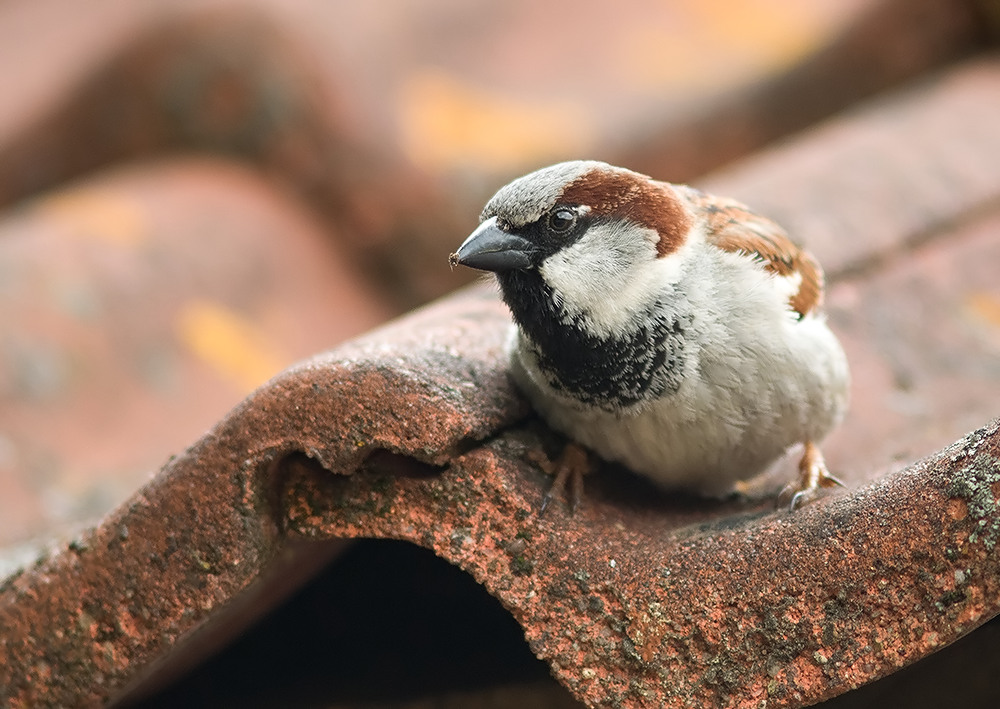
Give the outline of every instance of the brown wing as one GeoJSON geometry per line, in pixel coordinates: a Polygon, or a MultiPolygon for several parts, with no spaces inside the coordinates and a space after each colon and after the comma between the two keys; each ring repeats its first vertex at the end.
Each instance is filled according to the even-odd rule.
{"type": "Polygon", "coordinates": [[[801,317],[818,309],[822,303],[823,285],[823,272],[817,261],[807,252],[792,242],[782,228],[772,221],[755,213],[737,201],[701,193],[692,195],[696,205],[706,220],[707,231],[706,238],[712,244],[725,251],[745,253],[761,261],[765,269],[780,277],[791,278],[798,276],[798,290],[790,297],[789,306],[801,317]]]}

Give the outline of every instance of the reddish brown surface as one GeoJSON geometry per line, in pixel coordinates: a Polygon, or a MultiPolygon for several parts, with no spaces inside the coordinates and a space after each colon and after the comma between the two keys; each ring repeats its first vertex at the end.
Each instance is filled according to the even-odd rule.
{"type": "Polygon", "coordinates": [[[495,7],[485,4],[389,2],[356,6],[312,0],[196,0],[154,5],[92,0],[84,11],[66,0],[37,0],[0,7],[0,65],[20,67],[5,89],[8,107],[0,113],[0,202],[7,202],[112,162],[181,148],[237,154],[284,178],[362,254],[385,290],[410,307],[469,281],[456,274],[434,274],[435,255],[496,186],[512,176],[555,160],[585,156],[621,162],[664,179],[688,180],[878,91],[970,51],[987,33],[972,3],[943,0],[761,0],[736,3],[643,0],[618,9],[597,1],[573,3],[573,11],[523,0],[495,7]],[[601,38],[580,51],[580,37],[601,38]]]}
{"type": "Polygon", "coordinates": [[[523,459],[524,449],[540,445],[536,437],[519,430],[465,456],[440,477],[425,479],[388,475],[338,480],[321,471],[301,470],[290,478],[288,517],[291,531],[349,536],[371,534],[414,541],[469,571],[507,606],[524,627],[531,648],[575,695],[592,706],[760,706],[798,706],[855,687],[946,644],[997,612],[996,505],[991,485],[999,481],[1000,438],[996,423],[930,461],[856,494],[812,507],[797,516],[771,511],[771,505],[715,507],[649,501],[649,492],[627,493],[609,476],[576,516],[539,519],[534,513],[545,482],[523,459]]]}
{"type": "MultiPolygon", "coordinates": [[[[157,664],[196,656],[232,601],[290,584],[289,567],[306,574],[323,554],[298,540],[379,535],[414,541],[469,571],[521,621],[531,647],[575,695],[594,706],[637,706],[684,701],[698,706],[800,706],[863,684],[962,636],[1000,610],[997,561],[1000,436],[995,423],[925,461],[866,484],[900,458],[911,458],[996,414],[998,329],[999,212],[985,194],[1000,194],[1000,180],[973,169],[981,206],[959,229],[938,227],[970,212],[964,198],[945,203],[889,260],[862,272],[843,271],[831,288],[829,306],[834,326],[845,339],[854,367],[854,404],[848,420],[825,449],[835,469],[851,481],[852,490],[825,498],[793,514],[771,508],[776,477],[761,481],[761,499],[717,505],[656,495],[618,469],[606,469],[590,478],[581,510],[572,517],[558,504],[543,519],[534,514],[547,481],[528,453],[558,444],[534,422],[506,379],[501,352],[507,315],[488,287],[458,296],[293,369],[254,395],[90,535],[9,581],[0,600],[0,646],[9,702],[52,704],[97,703],[139,683],[157,664]],[[35,627],[60,628],[40,641],[35,627]]],[[[837,157],[892,105],[858,114],[842,128],[846,143],[817,134],[837,157]]],[[[944,78],[938,86],[964,86],[973,79],[991,87],[998,64],[972,64],[944,78]]],[[[904,202],[906,185],[886,166],[883,181],[870,181],[872,205],[883,189],[904,202]]],[[[804,179],[785,207],[794,222],[793,201],[811,212],[830,192],[813,194],[804,179]]],[[[734,174],[731,185],[775,178],[764,168],[734,174]]],[[[911,96],[899,106],[901,126],[924,105],[911,96]]],[[[927,90],[934,103],[973,100],[970,95],[927,90]]],[[[925,171],[944,169],[949,163],[930,161],[925,171]]],[[[994,94],[979,92],[986,107],[994,94]]]]}
{"type": "Polygon", "coordinates": [[[791,234],[808,245],[832,280],[862,274],[893,262],[924,243],[949,238],[956,223],[972,220],[995,204],[1000,167],[996,159],[1000,142],[993,115],[1000,111],[1000,60],[993,52],[965,63],[961,71],[945,70],[922,78],[901,91],[857,106],[769,150],[750,155],[721,172],[699,179],[698,186],[739,199],[780,223],[791,234]]]}
{"type": "Polygon", "coordinates": [[[220,159],[191,158],[156,161],[108,172],[33,201],[0,219],[0,546],[61,528],[68,522],[97,518],[130,494],[172,453],[192,442],[251,390],[294,362],[372,327],[394,313],[387,300],[361,277],[301,205],[250,170],[220,159]]]}
{"type": "Polygon", "coordinates": [[[950,642],[998,611],[996,492],[1000,435],[996,424],[902,473],[793,513],[773,511],[771,501],[722,505],[680,501],[655,494],[611,469],[591,478],[582,509],[573,517],[558,507],[540,520],[534,512],[547,480],[524,456],[542,444],[536,425],[518,425],[528,411],[509,386],[500,356],[506,315],[495,298],[478,290],[441,304],[290,371],[245,402],[197,445],[165,467],[154,482],[70,549],[6,582],[0,603],[5,699],[13,705],[94,703],[115,695],[240,594],[282,568],[275,560],[297,540],[361,535],[409,539],[460,565],[498,596],[523,625],[530,645],[570,690],[592,705],[640,706],[687,697],[697,705],[796,706],[861,684],[950,642]],[[39,642],[34,630],[44,617],[45,626],[62,629],[39,642]]]}
{"type": "MultiPolygon", "coordinates": [[[[982,33],[969,7],[946,0],[758,1],[739,7],[685,0],[668,5],[647,1],[613,13],[598,2],[578,4],[570,26],[559,16],[560,33],[550,32],[559,10],[523,1],[500,10],[442,2],[351,7],[313,0],[292,4],[267,0],[193,0],[156,6],[95,0],[84,10],[64,0],[41,0],[0,7],[0,64],[19,68],[8,74],[0,123],[0,232],[0,521],[0,543],[19,542],[70,523],[97,517],[126,496],[165,457],[188,442],[255,385],[283,366],[472,279],[467,269],[441,270],[440,257],[468,227],[487,192],[513,171],[581,151],[649,169],[660,178],[688,177],[878,88],[968,50],[982,33]],[[244,343],[265,375],[226,382],[178,342],[176,321],[185,302],[213,295],[255,329],[257,344],[244,343]],[[198,166],[166,168],[151,158],[167,150],[226,153],[279,180],[298,201],[257,175],[234,180],[198,166]],[[142,168],[96,173],[68,186],[67,179],[124,160],[146,161],[142,168]],[[581,56],[575,38],[600,32],[606,41],[581,56]],[[201,253],[199,236],[206,228],[227,244],[201,253]],[[530,127],[551,122],[555,105],[561,129],[539,138],[530,127]],[[706,106],[714,121],[685,119],[694,104],[706,106]],[[10,205],[30,194],[42,198],[24,210],[10,205]],[[293,275],[303,261],[317,266],[301,276],[293,275]],[[821,94],[802,90],[802,84],[827,87],[821,94]],[[595,123],[581,133],[565,125],[595,123]],[[414,143],[434,155],[413,155],[414,143]]],[[[792,224],[835,268],[822,234],[792,224]]]]}
{"type": "MultiPolygon", "coordinates": [[[[948,644],[1000,612],[996,544],[1000,536],[1000,427],[995,420],[1000,382],[1000,208],[1000,153],[995,126],[1000,65],[994,56],[952,70],[900,96],[888,97],[704,183],[766,211],[817,252],[833,278],[828,303],[832,324],[845,341],[854,371],[852,414],[824,449],[834,471],[848,479],[849,487],[792,514],[771,507],[786,470],[758,481],[757,497],[717,504],[660,495],[611,466],[590,476],[581,510],[573,517],[557,504],[541,519],[535,512],[548,481],[530,460],[532,452],[558,450],[559,441],[538,424],[506,379],[501,350],[507,315],[488,287],[468,291],[288,371],[253,394],[97,527],[0,583],[0,703],[15,706],[93,706],[161,683],[245,625],[332,555],[343,536],[377,536],[411,540],[468,571],[522,623],[529,645],[575,695],[592,706],[801,706],[865,683],[948,644]],[[995,421],[920,463],[906,465],[991,420],[995,421]]],[[[390,233],[376,198],[351,208],[352,237],[390,233]]],[[[155,53],[128,54],[137,67],[168,67],[191,47],[170,35],[155,53]]],[[[210,214],[193,182],[156,208],[210,214]]],[[[261,223],[285,210],[253,212],[247,194],[273,204],[253,188],[231,193],[233,211],[261,223]]],[[[155,180],[118,185],[113,192],[139,203],[166,184],[155,180]]],[[[428,281],[447,277],[444,249],[413,263],[428,281]]],[[[226,45],[209,22],[209,35],[246,58],[253,31],[226,45]]],[[[60,180],[68,171],[42,159],[37,168],[60,180]]],[[[287,146],[280,129],[254,147],[287,146]]],[[[329,160],[339,143],[308,144],[329,160]]],[[[112,154],[95,150],[68,173],[112,154]]],[[[234,293],[253,301],[258,279],[234,293]]],[[[368,185],[399,174],[386,167],[368,185]]],[[[261,252],[236,247],[241,260],[261,252]]]]}

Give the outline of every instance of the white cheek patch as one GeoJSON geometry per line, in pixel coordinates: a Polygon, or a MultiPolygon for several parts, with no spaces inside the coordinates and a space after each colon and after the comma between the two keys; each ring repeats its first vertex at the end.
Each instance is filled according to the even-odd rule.
{"type": "Polygon", "coordinates": [[[539,272],[553,290],[556,299],[569,320],[585,314],[587,324],[599,336],[605,336],[628,329],[634,324],[636,315],[657,299],[663,289],[679,277],[681,258],[657,258],[656,245],[659,238],[655,230],[638,228],[620,222],[593,227],[577,242],[550,256],[539,268],[539,272]]]}

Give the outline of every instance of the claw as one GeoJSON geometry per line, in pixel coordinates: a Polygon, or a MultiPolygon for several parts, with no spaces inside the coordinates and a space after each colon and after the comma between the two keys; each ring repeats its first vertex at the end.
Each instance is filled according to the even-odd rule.
{"type": "Polygon", "coordinates": [[[789,510],[794,511],[799,507],[816,498],[820,488],[845,487],[844,483],[829,472],[822,455],[817,446],[812,441],[805,441],[802,459],[799,464],[799,480],[795,483],[791,483],[779,494],[779,503],[790,494],[789,510]]]}
{"type": "Polygon", "coordinates": [[[589,469],[590,465],[587,450],[574,443],[568,443],[555,463],[540,454],[533,452],[529,456],[546,474],[554,476],[553,482],[542,499],[538,512],[539,516],[543,515],[555,497],[563,493],[568,481],[571,485],[566,499],[572,515],[579,506],[583,495],[583,476],[589,469]]]}
{"type": "Polygon", "coordinates": [[[544,515],[550,504],[554,496],[552,489],[550,488],[543,497],[541,503],[539,507],[538,514],[540,516],[544,515]]]}

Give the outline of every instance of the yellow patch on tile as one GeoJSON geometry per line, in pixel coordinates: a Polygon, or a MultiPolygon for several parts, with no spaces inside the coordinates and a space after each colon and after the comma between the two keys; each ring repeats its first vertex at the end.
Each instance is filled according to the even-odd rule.
{"type": "Polygon", "coordinates": [[[185,303],[175,319],[175,330],[180,340],[196,357],[210,365],[215,371],[238,387],[243,392],[248,392],[268,380],[288,364],[288,359],[273,347],[263,332],[249,320],[235,311],[219,303],[200,300],[185,303]]]}
{"type": "Polygon", "coordinates": [[[972,313],[978,319],[985,322],[994,327],[1000,328],[1000,296],[991,293],[981,292],[977,292],[968,296],[965,301],[966,305],[972,313]]]}
{"type": "Polygon", "coordinates": [[[676,16],[672,23],[639,25],[620,39],[620,49],[612,55],[619,57],[621,77],[631,85],[641,89],[689,91],[722,90],[756,77],[763,77],[789,68],[820,48],[839,27],[837,14],[813,3],[788,2],[784,0],[679,0],[671,7],[676,16]]]}
{"type": "Polygon", "coordinates": [[[463,84],[456,78],[436,69],[415,70],[405,82],[399,97],[400,138],[404,149],[413,161],[431,171],[474,168],[477,172],[509,170],[533,163],[580,155],[587,152],[594,140],[594,129],[585,119],[586,112],[570,102],[558,100],[531,102],[497,94],[463,84]]]}
{"type": "Polygon", "coordinates": [[[116,194],[91,189],[87,190],[70,190],[40,199],[34,207],[43,214],[56,219],[67,226],[73,235],[107,242],[115,246],[133,247],[145,241],[148,236],[148,224],[144,213],[139,206],[132,201],[116,194]]]}

